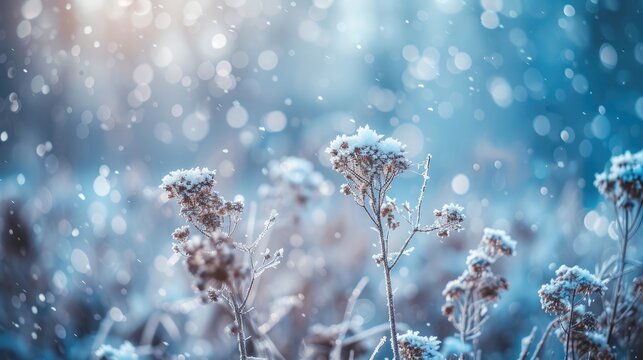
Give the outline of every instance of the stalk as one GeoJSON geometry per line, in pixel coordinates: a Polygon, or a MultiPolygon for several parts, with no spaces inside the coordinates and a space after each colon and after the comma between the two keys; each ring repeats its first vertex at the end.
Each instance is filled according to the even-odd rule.
{"type": "Polygon", "coordinates": [[[235,298],[232,294],[232,301],[235,319],[238,327],[237,336],[240,355],[240,360],[247,360],[248,356],[247,351],[245,340],[245,335],[244,328],[242,311],[239,307],[235,298]]]}
{"type": "Polygon", "coordinates": [[[615,326],[619,303],[622,295],[622,286],[626,256],[628,241],[629,243],[629,211],[625,209],[625,223],[622,246],[620,250],[620,259],[617,270],[618,275],[616,289],[615,287],[612,304],[613,306],[608,328],[607,343],[610,344],[612,339],[613,331],[615,326]]]}
{"type": "Polygon", "coordinates": [[[383,264],[386,288],[388,315],[391,339],[391,347],[393,351],[394,357],[393,359],[401,359],[399,353],[399,346],[397,336],[394,302],[394,297],[392,288],[391,273],[390,275],[391,269],[388,262],[388,255],[386,247],[386,242],[383,233],[381,219],[378,214],[378,220],[377,224],[381,249],[383,257],[383,264]]]}
{"type": "Polygon", "coordinates": [[[569,349],[572,335],[573,319],[574,299],[576,291],[575,288],[572,293],[570,311],[570,319],[567,334],[565,353],[565,359],[567,360],[569,357],[569,349]]]}

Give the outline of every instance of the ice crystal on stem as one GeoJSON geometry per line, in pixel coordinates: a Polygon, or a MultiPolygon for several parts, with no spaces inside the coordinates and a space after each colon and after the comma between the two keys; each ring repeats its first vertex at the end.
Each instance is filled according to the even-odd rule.
{"type": "Polygon", "coordinates": [[[251,321],[246,315],[249,310],[248,302],[255,281],[265,270],[278,266],[283,256],[283,249],[272,252],[267,249],[257,256],[256,251],[260,242],[266,235],[275,222],[276,213],[272,213],[259,237],[249,244],[233,241],[233,235],[243,213],[243,203],[226,201],[219,193],[214,190],[215,180],[215,171],[199,167],[191,169],[174,171],[163,178],[161,186],[169,198],[176,198],[181,207],[180,212],[187,222],[200,232],[192,237],[189,226],[181,226],[174,231],[172,236],[175,241],[172,249],[186,258],[187,269],[195,280],[195,288],[207,299],[214,301],[222,301],[228,305],[235,318],[235,323],[229,332],[237,336],[241,360],[248,359],[244,321],[251,321]]]}
{"type": "Polygon", "coordinates": [[[380,250],[373,258],[383,269],[386,287],[391,342],[394,358],[400,359],[400,351],[397,336],[394,301],[391,279],[391,272],[402,256],[410,253],[406,248],[417,233],[436,232],[440,237],[447,236],[450,231],[461,231],[464,218],[461,206],[451,204],[433,212],[436,218],[432,225],[421,225],[421,209],[429,176],[430,154],[423,163],[422,183],[416,206],[413,208],[406,202],[400,207],[387,195],[396,177],[410,168],[411,163],[406,157],[405,145],[392,138],[386,138],[368,127],[359,127],[355,135],[341,135],[331,142],[326,151],[330,156],[330,161],[334,170],[344,176],[347,182],[340,187],[340,192],[353,197],[355,201],[366,213],[377,231],[380,250]],[[389,233],[399,228],[402,221],[411,226],[406,239],[397,251],[390,250],[389,233]]]}
{"type": "MultiPolygon", "coordinates": [[[[458,331],[461,343],[465,344],[469,341],[474,341],[481,335],[482,327],[489,317],[488,307],[496,302],[501,292],[508,289],[509,283],[504,277],[495,275],[490,267],[499,257],[515,255],[516,242],[502,230],[486,228],[477,249],[471,251],[466,260],[467,267],[457,279],[448,282],[442,293],[446,301],[442,308],[442,312],[458,331]]],[[[466,353],[461,353],[463,359],[466,353]]]]}

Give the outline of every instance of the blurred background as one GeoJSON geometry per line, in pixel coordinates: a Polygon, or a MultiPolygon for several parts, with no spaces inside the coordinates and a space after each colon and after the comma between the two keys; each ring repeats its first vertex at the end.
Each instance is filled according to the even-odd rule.
{"type": "MultiPolygon", "coordinates": [[[[232,319],[223,306],[200,303],[191,288],[191,278],[171,250],[171,231],[182,223],[176,205],[162,196],[158,186],[163,175],[177,168],[204,166],[218,169],[218,188],[225,197],[243,196],[248,208],[244,229],[259,227],[273,207],[282,213],[267,246],[285,248],[286,262],[263,279],[254,298],[256,319],[287,359],[301,358],[321,327],[341,322],[348,295],[363,275],[370,280],[354,310],[355,329],[377,329],[360,343],[368,354],[383,334],[376,326],[387,322],[382,274],[372,261],[374,236],[367,218],[351,199],[338,193],[342,178],[331,171],[324,149],[332,138],[366,124],[407,144],[408,155],[415,163],[433,153],[425,214],[447,202],[461,203],[466,213],[465,231],[439,241],[435,236],[417,236],[413,256],[405,257],[394,275],[399,320],[409,327],[442,340],[456,332],[440,311],[443,286],[462,272],[468,249],[475,248],[485,227],[505,228],[518,243],[517,256],[499,261],[494,271],[507,277],[512,285],[492,313],[480,342],[485,359],[516,358],[521,340],[535,325],[542,329],[552,318],[541,311],[537,290],[561,263],[590,268],[616,250],[616,234],[610,223],[613,214],[592,186],[594,173],[601,171],[611,155],[641,148],[643,135],[643,19],[641,0],[479,0],[368,1],[364,0],[158,0],[6,0],[0,6],[0,288],[0,357],[28,359],[86,359],[101,344],[133,343],[143,356],[227,359],[236,357],[236,341],[222,330],[232,319]],[[287,155],[307,159],[316,170],[314,186],[303,189],[287,182],[273,166],[287,155]]],[[[410,170],[393,187],[398,201],[415,201],[422,177],[410,170]]],[[[548,344],[548,351],[561,351],[555,337],[548,344]]],[[[631,257],[642,259],[634,242],[631,257]]]]}

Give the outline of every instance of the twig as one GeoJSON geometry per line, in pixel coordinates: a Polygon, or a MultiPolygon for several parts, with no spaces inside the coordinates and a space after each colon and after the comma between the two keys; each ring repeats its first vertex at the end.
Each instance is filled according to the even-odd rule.
{"type": "Polygon", "coordinates": [[[359,297],[361,293],[369,281],[368,277],[364,276],[360,280],[353,290],[350,297],[349,297],[345,311],[339,336],[338,337],[335,342],[335,345],[330,355],[330,358],[339,360],[341,356],[342,343],[350,326],[353,311],[355,304],[359,297]]]}
{"type": "Polygon", "coordinates": [[[547,340],[551,331],[556,323],[557,323],[557,320],[552,320],[548,325],[543,333],[542,337],[537,345],[531,358],[531,360],[537,360],[539,355],[547,340]]]}
{"type": "Polygon", "coordinates": [[[537,329],[535,325],[528,336],[522,339],[521,344],[521,351],[518,360],[525,360],[527,357],[529,350],[529,348],[534,340],[537,329]]]}
{"type": "Polygon", "coordinates": [[[369,360],[374,360],[375,358],[375,357],[381,348],[385,343],[387,338],[385,337],[387,336],[383,336],[378,343],[370,357],[369,360]]]}

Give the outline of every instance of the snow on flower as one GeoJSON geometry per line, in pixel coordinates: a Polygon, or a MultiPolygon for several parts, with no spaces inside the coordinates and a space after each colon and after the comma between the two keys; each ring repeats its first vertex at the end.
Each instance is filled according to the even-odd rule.
{"type": "Polygon", "coordinates": [[[556,277],[551,280],[549,284],[543,285],[538,292],[541,300],[541,305],[544,311],[551,314],[559,315],[563,315],[567,313],[572,305],[573,297],[578,296],[578,299],[596,293],[603,294],[607,289],[605,284],[595,276],[588,271],[577,266],[569,267],[562,264],[556,272],[556,277]]]}
{"type": "Polygon", "coordinates": [[[517,243],[503,230],[489,228],[485,228],[483,237],[481,242],[483,251],[490,257],[494,259],[502,255],[506,256],[515,255],[515,248],[517,243]]]}
{"type": "Polygon", "coordinates": [[[612,157],[611,162],[611,167],[602,173],[596,174],[594,184],[600,193],[609,201],[614,203],[617,207],[628,208],[641,203],[643,200],[643,149],[635,153],[632,153],[628,151],[623,154],[612,157]]]}
{"type": "Polygon", "coordinates": [[[395,139],[387,138],[382,140],[383,136],[366,126],[358,128],[356,135],[339,135],[330,144],[326,151],[330,155],[330,159],[333,169],[346,177],[350,189],[343,188],[342,193],[352,193],[358,202],[363,200],[369,187],[375,186],[387,188],[395,177],[409,168],[410,162],[405,156],[405,146],[395,139]]]}
{"type": "Polygon", "coordinates": [[[457,204],[449,203],[451,204],[446,204],[440,209],[436,209],[433,213],[436,218],[433,226],[437,228],[437,235],[440,237],[447,237],[451,231],[459,232],[463,229],[462,224],[466,217],[464,214],[464,208],[457,204]]]}
{"type": "MultiPolygon", "coordinates": [[[[160,188],[166,191],[168,198],[176,198],[180,206],[180,214],[202,232],[209,233],[220,231],[227,220],[229,224],[236,224],[243,212],[244,206],[241,201],[227,202],[214,188],[216,171],[205,168],[196,167],[188,170],[177,170],[171,172],[163,178],[160,188]]],[[[235,227],[229,226],[227,231],[232,232],[235,227]]]]}

